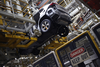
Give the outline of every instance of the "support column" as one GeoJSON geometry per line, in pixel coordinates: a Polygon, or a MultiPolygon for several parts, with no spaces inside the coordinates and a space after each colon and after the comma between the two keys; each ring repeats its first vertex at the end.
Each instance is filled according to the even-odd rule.
{"type": "MultiPolygon", "coordinates": [[[[19,7],[20,4],[20,1],[18,0],[16,0],[16,4],[18,3],[19,5],[18,5],[17,5],[16,5],[17,9],[18,10],[22,11],[21,6],[20,6],[19,7]]],[[[23,14],[19,12],[18,15],[23,17],[23,14]]]]}
{"type": "Polygon", "coordinates": [[[12,7],[11,6],[9,1],[6,1],[7,11],[9,13],[11,13],[11,8],[8,7],[12,7]]]}

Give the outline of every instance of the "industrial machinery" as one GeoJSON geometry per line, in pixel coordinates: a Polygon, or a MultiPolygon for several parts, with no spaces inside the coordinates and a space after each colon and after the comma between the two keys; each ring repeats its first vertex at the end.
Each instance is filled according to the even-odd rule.
{"type": "Polygon", "coordinates": [[[95,38],[98,44],[99,49],[100,47],[100,37],[99,39],[100,35],[100,22],[98,22],[98,23],[91,27],[91,32],[92,30],[93,35],[95,38]]]}
{"type": "MultiPolygon", "coordinates": [[[[99,63],[100,61],[100,28],[100,22],[99,13],[100,8],[98,7],[99,1],[97,0],[94,3],[93,1],[95,0],[42,0],[0,0],[0,66],[22,67],[29,67],[34,66],[36,67],[42,64],[44,67],[48,66],[49,67],[51,66],[58,67],[100,67],[99,63]],[[72,23],[66,27],[70,28],[69,29],[69,32],[67,36],[63,37],[60,36],[53,33],[52,32],[53,30],[56,34],[56,28],[53,28],[50,32],[42,33],[41,35],[41,31],[36,27],[36,23],[33,16],[45,5],[48,3],[52,3],[51,2],[57,3],[58,4],[65,8],[67,13],[71,16],[72,23]],[[97,5],[95,4],[96,2],[97,4],[97,5]],[[94,4],[95,6],[92,5],[94,4]],[[93,10],[91,9],[94,8],[93,10]]],[[[50,10],[49,8],[48,12],[50,10]]],[[[55,26],[56,27],[56,23],[55,26]]]]}
{"type": "Polygon", "coordinates": [[[83,4],[87,6],[89,9],[95,13],[100,17],[100,6],[99,8],[100,3],[99,5],[100,1],[98,0],[88,0],[90,1],[86,0],[80,0],[83,4]]]}
{"type": "Polygon", "coordinates": [[[19,49],[17,48],[28,48],[30,45],[36,41],[37,41],[37,37],[33,37],[36,36],[40,36],[41,32],[40,34],[39,30],[37,30],[34,26],[35,24],[35,22],[32,17],[34,14],[35,13],[39,10],[37,9],[35,9],[35,5],[32,3],[33,4],[28,4],[28,1],[26,0],[25,1],[19,0],[1,0],[0,3],[0,53],[1,51],[0,56],[1,56],[0,61],[1,59],[0,64],[2,65],[6,63],[10,60],[15,58],[19,58],[20,56],[18,52],[19,49]],[[34,34],[31,33],[31,28],[34,27],[34,28],[33,32],[34,30],[34,34]],[[31,12],[32,9],[35,12],[31,12]],[[4,59],[1,58],[5,57],[4,58],[4,59]]]}
{"type": "Polygon", "coordinates": [[[87,32],[84,32],[81,34],[75,37],[69,41],[67,42],[63,45],[57,48],[55,52],[56,52],[58,59],[61,65],[61,67],[71,66],[75,66],[78,65],[80,67],[83,65],[86,66],[94,64],[94,66],[95,66],[99,67],[100,55],[100,50],[98,46],[94,40],[93,36],[88,32],[90,31],[85,31],[87,32]],[[95,64],[96,63],[98,64],[95,64]]]}
{"type": "MultiPolygon", "coordinates": [[[[34,62],[30,65],[28,66],[32,67],[36,67],[40,66],[38,67],[42,66],[45,67],[43,66],[50,67],[52,66],[57,67],[86,67],[86,66],[90,67],[94,66],[95,67],[100,67],[99,63],[100,61],[100,47],[99,49],[98,45],[94,39],[94,38],[89,31],[86,31],[82,33],[77,36],[76,36],[62,45],[61,45],[55,49],[56,50],[50,52],[44,56],[42,57],[38,57],[39,59],[34,62]]],[[[49,49],[52,47],[49,45],[48,48],[49,49]]]]}
{"type": "Polygon", "coordinates": [[[34,62],[31,66],[36,67],[59,67],[59,64],[56,56],[54,51],[51,52],[41,58],[34,62]]]}

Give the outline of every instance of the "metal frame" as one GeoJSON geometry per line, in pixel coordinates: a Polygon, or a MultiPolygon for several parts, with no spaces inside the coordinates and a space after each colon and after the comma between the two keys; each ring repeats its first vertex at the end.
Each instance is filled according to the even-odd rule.
{"type": "Polygon", "coordinates": [[[99,52],[96,53],[99,53],[100,56],[100,50],[97,44],[94,39],[94,38],[90,33],[89,31],[86,31],[82,33],[72,39],[61,46],[56,49],[55,52],[60,63],[61,67],[63,67],[59,57],[57,51],[63,47],[67,45],[71,42],[78,38],[79,37],[85,34],[85,33],[89,33],[87,34],[89,35],[91,39],[94,44],[95,47],[93,48],[97,48],[95,49],[99,52]]]}
{"type": "Polygon", "coordinates": [[[58,60],[54,51],[51,51],[51,52],[47,54],[41,58],[37,60],[33,63],[31,64],[33,65],[46,57],[51,54],[53,54],[58,66],[59,67],[60,67],[58,60]]]}
{"type": "Polygon", "coordinates": [[[96,26],[100,25],[100,22],[97,23],[91,27],[91,30],[95,38],[99,45],[98,46],[100,49],[100,40],[99,42],[98,38],[93,30],[96,26]]]}
{"type": "MultiPolygon", "coordinates": [[[[15,1],[9,0],[3,0],[5,1],[1,2],[0,15],[1,15],[0,20],[2,20],[2,23],[3,25],[0,24],[0,28],[13,31],[17,31],[26,33],[29,32],[30,28],[31,28],[37,23],[33,20],[32,16],[35,14],[31,13],[31,9],[30,8],[29,9],[30,3],[29,5],[27,0],[25,1],[19,0],[15,1]],[[13,24],[12,19],[15,21],[22,21],[23,22],[23,26],[22,24],[19,24],[22,22],[18,23],[16,23],[14,22],[13,24]],[[11,23],[6,25],[5,22],[6,24],[5,19],[6,18],[10,20],[9,23],[11,23]],[[13,27],[9,26],[12,24],[12,25],[16,24],[17,28],[12,26],[13,27]],[[26,26],[27,23],[30,23],[30,25],[26,26]],[[26,16],[28,13],[29,16],[28,17],[26,16]],[[29,10],[27,11],[25,13],[25,10],[29,10]],[[22,4],[21,4],[19,3],[24,3],[22,4]],[[15,7],[13,5],[14,3],[15,7]],[[4,10],[1,9],[2,7],[3,9],[4,10]],[[23,12],[24,14],[25,15],[22,14],[23,12]],[[24,4],[25,4],[26,5],[22,5],[24,4]]],[[[36,29],[36,30],[33,31],[36,32],[40,34],[40,31],[36,29]]],[[[37,35],[35,32],[34,35],[37,35]]],[[[35,4],[30,4],[32,5],[33,5],[35,4]]],[[[33,6],[32,8],[34,8],[33,6]]]]}
{"type": "Polygon", "coordinates": [[[52,50],[57,48],[68,41],[67,38],[68,37],[60,37],[59,39],[55,37],[55,40],[51,41],[50,44],[44,47],[45,51],[47,49],[51,49],[52,50]]]}
{"type": "Polygon", "coordinates": [[[18,16],[18,15],[8,13],[1,11],[0,10],[0,15],[6,16],[12,18],[19,20],[20,20],[32,23],[30,26],[24,29],[20,29],[11,27],[7,27],[3,25],[0,25],[0,28],[4,29],[17,31],[24,32],[28,32],[31,27],[32,29],[32,26],[36,24],[34,20],[26,19],[28,18],[18,16]]]}
{"type": "MultiPolygon", "coordinates": [[[[91,2],[92,0],[88,0],[86,2],[84,0],[78,0],[83,3],[85,6],[88,7],[90,10],[97,14],[100,17],[99,11],[100,12],[100,8],[99,9],[98,11],[95,7],[93,8],[93,5],[90,6],[89,4],[92,4],[92,2],[91,2]],[[88,4],[88,2],[90,3],[88,4]],[[92,7],[91,7],[92,6],[92,7]]],[[[96,1],[98,1],[98,3],[95,3],[95,1],[94,1],[94,4],[96,4],[97,5],[96,7],[100,7],[98,5],[99,4],[99,1],[97,0],[96,1]]]]}
{"type": "MultiPolygon", "coordinates": [[[[36,22],[32,19],[33,14],[30,12],[31,10],[29,7],[28,0],[24,1],[20,0],[17,0],[14,4],[14,1],[10,0],[3,0],[5,1],[1,2],[2,4],[0,10],[0,33],[1,31],[0,36],[5,35],[1,38],[6,39],[8,39],[8,41],[2,40],[7,43],[0,43],[0,46],[3,47],[18,48],[27,48],[33,43],[38,40],[37,39],[37,38],[30,35],[26,35],[26,33],[32,34],[30,33],[31,27],[32,29],[34,25],[34,29],[31,31],[34,31],[34,36],[37,35],[37,36],[41,35],[41,32],[35,28],[35,26],[36,22]],[[18,44],[24,40],[29,40],[29,43],[26,44],[25,42],[22,44],[18,44]],[[21,13],[25,13],[24,16],[22,15],[21,14],[21,13]],[[24,11],[25,9],[29,11],[25,12],[24,11]],[[26,18],[27,13],[29,16],[26,18]],[[18,3],[21,2],[23,3],[23,4],[18,3]],[[15,6],[15,7],[12,5],[13,3],[15,6]],[[15,8],[16,6],[17,8],[17,9],[15,8]],[[1,9],[2,7],[3,9],[3,10],[1,9]],[[24,4],[25,4],[25,6],[23,5],[24,4]],[[18,8],[19,6],[19,10],[18,8]],[[22,7],[22,11],[21,9],[22,7]]],[[[32,3],[31,5],[33,5],[32,3]]]]}
{"type": "Polygon", "coordinates": [[[6,42],[6,43],[0,43],[0,47],[9,47],[9,48],[28,48],[31,44],[34,43],[35,41],[37,41],[37,38],[36,37],[33,38],[33,37],[30,37],[30,38],[28,36],[25,36],[26,35],[26,33],[22,33],[22,32],[12,32],[12,34],[10,33],[10,31],[7,31],[2,29],[1,31],[3,32],[0,34],[1,36],[0,37],[3,38],[3,40],[5,40],[4,42],[6,42]],[[19,44],[19,43],[24,40],[29,40],[29,42],[25,44],[19,44]],[[1,35],[2,34],[4,33],[4,36],[1,35]],[[6,39],[7,39],[7,42],[6,39]],[[2,36],[2,37],[1,36],[2,36]]]}
{"type": "Polygon", "coordinates": [[[33,20],[31,20],[24,17],[19,16],[15,14],[11,14],[3,11],[0,11],[0,15],[6,16],[16,19],[21,20],[32,23],[35,25],[37,23],[33,20]]]}

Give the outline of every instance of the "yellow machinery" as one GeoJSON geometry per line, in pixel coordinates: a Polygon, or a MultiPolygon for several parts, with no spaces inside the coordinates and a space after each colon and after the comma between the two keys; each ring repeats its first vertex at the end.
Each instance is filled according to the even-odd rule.
{"type": "Polygon", "coordinates": [[[44,47],[45,50],[48,49],[54,50],[60,46],[68,41],[67,38],[68,37],[62,37],[58,38],[60,37],[57,38],[56,36],[54,40],[50,42],[50,44],[44,47]]]}
{"type": "MultiPolygon", "coordinates": [[[[92,62],[95,66],[95,61],[99,67],[98,61],[97,63],[96,61],[100,59],[100,50],[97,44],[94,39],[94,37],[88,32],[90,31],[85,31],[87,32],[84,32],[81,34],[72,39],[56,49],[55,51],[58,59],[60,63],[61,67],[71,66],[75,66],[81,63],[84,63],[85,66],[91,65],[92,62]]],[[[79,67],[81,67],[80,65],[79,67]]]]}
{"type": "MultiPolygon", "coordinates": [[[[17,48],[15,47],[20,48],[26,48],[30,46],[30,45],[36,41],[37,41],[37,38],[35,37],[31,37],[26,35],[26,33],[15,31],[13,29],[13,31],[1,29],[0,32],[0,47],[4,47],[17,48]],[[26,40],[30,41],[26,44],[22,44],[19,42],[24,41],[26,40]]],[[[6,27],[7,24],[7,23],[3,21],[8,21],[6,20],[11,21],[8,19],[3,19],[1,15],[0,18],[0,25],[3,26],[4,22],[6,27]]],[[[7,27],[11,27],[9,25],[7,27]]],[[[17,23],[19,22],[14,22],[17,23]]],[[[12,22],[12,24],[13,24],[13,23],[12,22]]]]}
{"type": "Polygon", "coordinates": [[[25,1],[21,0],[1,0],[0,3],[0,66],[4,65],[5,64],[9,61],[16,58],[19,58],[20,56],[18,52],[19,48],[23,49],[27,49],[30,45],[37,41],[37,37],[33,37],[38,35],[37,34],[39,33],[39,29],[38,31],[35,27],[33,31],[32,29],[34,25],[35,26],[36,23],[35,22],[33,18],[32,17],[35,13],[36,12],[38,11],[33,4],[29,4],[28,1],[29,0],[23,0],[25,1]],[[33,34],[32,32],[32,36],[30,31],[31,30],[35,33],[33,34]]]}
{"type": "Polygon", "coordinates": [[[2,28],[0,35],[0,47],[4,47],[17,48],[26,48],[30,46],[30,45],[36,41],[37,41],[37,38],[33,37],[35,38],[27,36],[26,35],[25,37],[26,33],[18,32],[12,32],[12,33],[9,31],[3,30],[2,28]],[[20,44],[21,41],[25,41],[23,40],[29,40],[30,42],[26,44],[20,44]]]}
{"type": "MultiPolygon", "coordinates": [[[[31,5],[27,3],[28,0],[22,1],[24,0],[1,0],[0,3],[0,44],[1,50],[3,49],[2,47],[12,48],[12,52],[14,48],[27,48],[36,41],[37,41],[37,38],[33,36],[30,36],[26,33],[30,33],[29,31],[35,24],[35,22],[33,18],[31,17],[34,15],[31,11],[30,6],[31,5]]],[[[54,57],[53,59],[57,58],[56,59],[57,65],[58,63],[57,59],[58,59],[61,67],[74,66],[75,66],[79,64],[84,62],[85,65],[91,65],[91,63],[97,63],[98,66],[97,59],[98,61],[98,57],[100,60],[100,50],[99,45],[95,41],[93,36],[88,32],[90,31],[86,31],[79,35],[69,41],[68,41],[67,37],[63,37],[57,38],[49,43],[49,45],[44,46],[44,50],[48,50],[52,51],[51,50],[55,51],[55,53],[53,51],[54,57]],[[56,55],[54,54],[56,53],[56,55]],[[90,61],[87,61],[88,60],[90,61]]],[[[59,4],[63,6],[67,6],[65,5],[68,4],[73,0],[71,0],[68,2],[64,0],[59,0],[58,3],[59,4]]],[[[7,53],[7,51],[6,49],[2,50],[4,51],[5,55],[4,55],[1,51],[0,55],[3,54],[2,56],[4,56],[8,54],[10,51],[7,53]],[[5,51],[6,50],[6,53],[5,51]]],[[[38,35],[40,33],[36,30],[35,29],[36,34],[34,35],[38,35]]],[[[98,40],[100,39],[97,36],[98,40]]],[[[48,63],[51,62],[50,60],[48,63]]],[[[48,56],[50,54],[49,52],[48,56]]],[[[47,56],[46,54],[45,58],[47,56]]],[[[96,34],[98,35],[97,32],[96,34]]],[[[11,56],[10,54],[9,56],[11,56]]],[[[14,56],[13,58],[15,58],[14,56]]],[[[3,61],[5,61],[4,59],[3,61]]],[[[7,60],[8,62],[8,59],[7,60]]]]}
{"type": "Polygon", "coordinates": [[[35,22],[32,17],[33,15],[33,13],[31,13],[31,9],[28,7],[31,5],[29,5],[27,0],[26,1],[18,0],[17,1],[11,0],[13,1],[9,0],[4,0],[0,1],[0,47],[4,47],[17,48],[26,48],[30,46],[30,45],[36,41],[37,41],[37,38],[36,37],[28,36],[27,33],[29,32],[30,28],[32,28],[35,24],[35,22]],[[23,43],[24,42],[26,43],[23,43]]]}
{"type": "MultiPolygon", "coordinates": [[[[62,67],[66,67],[70,66],[68,67],[72,66],[70,67],[74,66],[81,67],[84,63],[84,66],[89,66],[89,67],[93,66],[97,67],[95,66],[99,67],[100,65],[99,66],[100,56],[100,50],[97,43],[95,42],[94,38],[90,33],[89,31],[86,31],[73,38],[69,41],[66,40],[66,42],[61,44],[60,40],[58,44],[58,41],[56,40],[50,43],[52,45],[48,45],[43,48],[46,49],[50,49],[55,51],[52,51],[39,59],[32,63],[31,66],[35,66],[33,67],[40,66],[46,66],[51,67],[49,66],[62,67]]],[[[61,37],[60,39],[64,42],[65,38],[64,41],[61,37]]]]}

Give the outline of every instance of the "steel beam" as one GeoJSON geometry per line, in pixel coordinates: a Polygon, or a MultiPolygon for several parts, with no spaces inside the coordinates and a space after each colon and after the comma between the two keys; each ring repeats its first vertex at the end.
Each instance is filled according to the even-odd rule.
{"type": "Polygon", "coordinates": [[[24,33],[29,31],[30,28],[32,28],[33,24],[31,25],[26,29],[20,29],[12,27],[7,27],[0,25],[0,28],[8,30],[12,30],[21,32],[25,32],[24,33]]]}
{"type": "Polygon", "coordinates": [[[24,17],[19,16],[15,14],[8,13],[3,11],[0,11],[0,15],[6,16],[16,19],[24,21],[29,22],[35,25],[37,23],[35,21],[24,17]]]}

